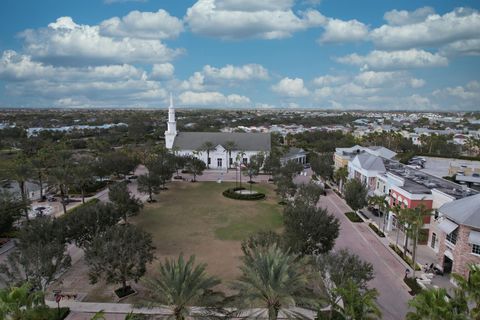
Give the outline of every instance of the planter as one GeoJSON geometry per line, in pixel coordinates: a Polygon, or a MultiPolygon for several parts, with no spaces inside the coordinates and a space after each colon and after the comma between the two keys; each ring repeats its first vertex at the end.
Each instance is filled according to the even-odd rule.
{"type": "Polygon", "coordinates": [[[226,190],[221,194],[226,197],[231,199],[240,200],[251,200],[249,201],[256,200],[260,200],[265,198],[265,194],[260,192],[254,193],[240,193],[236,191],[246,190],[245,188],[241,187],[236,187],[234,188],[230,188],[226,190]]]}
{"type": "Polygon", "coordinates": [[[125,291],[124,292],[123,288],[119,288],[114,291],[119,300],[120,301],[125,299],[130,296],[137,294],[137,293],[131,286],[127,286],[125,291]]]}

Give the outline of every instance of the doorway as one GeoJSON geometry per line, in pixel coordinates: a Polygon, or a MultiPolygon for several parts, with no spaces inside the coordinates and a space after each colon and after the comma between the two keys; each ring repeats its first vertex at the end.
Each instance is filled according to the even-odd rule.
{"type": "Polygon", "coordinates": [[[443,266],[443,270],[444,274],[448,274],[451,273],[453,265],[453,260],[446,256],[444,256],[443,266]]]}
{"type": "Polygon", "coordinates": [[[221,168],[222,166],[222,158],[217,158],[217,167],[221,168]]]}

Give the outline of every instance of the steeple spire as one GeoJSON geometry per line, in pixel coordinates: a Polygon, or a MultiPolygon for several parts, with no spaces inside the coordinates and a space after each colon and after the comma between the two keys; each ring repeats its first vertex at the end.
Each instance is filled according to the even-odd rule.
{"type": "Polygon", "coordinates": [[[165,131],[165,136],[166,148],[171,149],[173,146],[174,140],[177,133],[176,127],[175,112],[173,104],[173,97],[171,92],[170,94],[170,104],[168,108],[168,116],[167,127],[167,131],[165,131]]]}

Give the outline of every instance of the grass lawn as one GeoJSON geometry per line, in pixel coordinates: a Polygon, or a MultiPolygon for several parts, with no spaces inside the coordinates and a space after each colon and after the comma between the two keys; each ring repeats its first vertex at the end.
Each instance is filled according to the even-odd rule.
{"type": "Polygon", "coordinates": [[[137,224],[153,235],[157,260],[154,264],[166,257],[173,258],[182,253],[187,256],[194,254],[199,262],[204,262],[208,264],[207,271],[227,282],[236,278],[240,274],[238,269],[241,253],[240,246],[241,240],[251,234],[261,230],[279,230],[282,225],[282,208],[278,203],[278,199],[274,191],[274,185],[268,184],[253,184],[253,189],[266,193],[266,199],[257,201],[245,201],[226,198],[221,193],[226,189],[234,186],[234,183],[199,182],[195,183],[185,182],[173,182],[168,185],[169,190],[161,192],[157,198],[158,202],[151,204],[146,204],[144,209],[138,216],[131,218],[131,222],[137,224]]]}

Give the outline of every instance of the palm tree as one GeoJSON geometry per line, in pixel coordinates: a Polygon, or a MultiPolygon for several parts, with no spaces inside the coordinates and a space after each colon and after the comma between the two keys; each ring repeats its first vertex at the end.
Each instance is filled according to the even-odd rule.
{"type": "Polygon", "coordinates": [[[242,257],[243,265],[240,267],[242,274],[238,280],[234,283],[233,288],[239,292],[237,298],[239,304],[248,307],[262,305],[267,309],[269,320],[276,320],[280,309],[289,314],[288,308],[294,307],[300,303],[308,303],[313,301],[307,298],[306,287],[309,281],[308,277],[305,271],[305,261],[297,256],[283,251],[275,245],[266,248],[260,247],[253,247],[249,254],[242,257]]]}
{"type": "Polygon", "coordinates": [[[418,294],[408,303],[410,307],[416,310],[408,313],[406,317],[407,320],[440,320],[467,319],[466,315],[464,311],[455,309],[447,296],[446,289],[442,288],[434,289],[424,290],[418,294]]]}
{"type": "Polygon", "coordinates": [[[354,281],[348,280],[344,286],[335,289],[337,295],[341,297],[343,302],[343,307],[338,303],[332,306],[333,309],[341,314],[345,319],[381,319],[381,312],[376,303],[376,300],[378,293],[376,289],[360,289],[354,281]]]}
{"type": "Polygon", "coordinates": [[[344,182],[348,176],[348,171],[347,167],[343,167],[338,169],[334,172],[334,177],[336,181],[339,185],[339,189],[341,193],[343,190],[343,186],[344,182]]]}
{"type": "Polygon", "coordinates": [[[428,209],[422,204],[414,208],[405,208],[400,211],[401,218],[404,223],[405,227],[405,236],[406,238],[404,252],[405,257],[408,244],[408,239],[411,238],[413,242],[412,247],[412,260],[413,278],[415,278],[416,268],[416,255],[419,233],[424,224],[424,217],[431,215],[431,210],[428,209]]]}
{"type": "Polygon", "coordinates": [[[237,165],[239,169],[239,175],[240,183],[240,187],[242,187],[242,182],[241,178],[242,174],[242,170],[243,158],[246,154],[243,150],[237,153],[236,160],[237,165]]]}
{"type": "Polygon", "coordinates": [[[207,153],[207,168],[210,168],[210,160],[209,162],[210,156],[210,152],[215,150],[216,149],[215,145],[211,142],[209,141],[207,141],[201,146],[199,151],[203,151],[207,153]]]}
{"type": "Polygon", "coordinates": [[[184,320],[190,313],[190,307],[196,305],[209,306],[213,306],[223,299],[222,295],[211,290],[217,285],[220,284],[220,280],[214,277],[208,276],[205,270],[207,264],[201,264],[195,265],[195,257],[191,255],[187,262],[184,260],[183,255],[180,255],[177,261],[166,259],[165,263],[160,264],[158,270],[158,275],[145,279],[144,283],[149,291],[149,296],[154,301],[149,301],[148,305],[153,306],[158,304],[171,306],[173,315],[176,320],[184,320]]]}
{"type": "Polygon", "coordinates": [[[26,318],[26,315],[36,309],[45,306],[43,293],[38,291],[32,292],[31,287],[27,282],[20,287],[14,287],[7,289],[0,290],[0,318],[8,320],[21,320],[26,318]]]}
{"type": "Polygon", "coordinates": [[[234,141],[228,141],[224,144],[223,148],[224,146],[225,151],[228,155],[228,160],[227,158],[228,163],[227,168],[227,173],[228,171],[228,170],[231,166],[231,160],[230,162],[231,156],[232,151],[234,151],[236,147],[236,145],[234,141]]]}
{"type": "MultiPolygon", "coordinates": [[[[27,185],[27,181],[31,179],[33,174],[33,169],[31,163],[25,156],[21,155],[13,162],[13,166],[10,173],[11,180],[17,182],[20,192],[22,200],[25,204],[29,203],[27,185]]],[[[27,221],[29,220],[28,210],[28,206],[25,206],[24,210],[24,214],[27,221]]]]}
{"type": "Polygon", "coordinates": [[[386,200],[385,201],[386,196],[384,195],[382,196],[372,196],[368,198],[368,202],[370,206],[377,207],[377,208],[383,215],[383,230],[385,230],[385,216],[386,216],[384,212],[387,205],[386,200]]]}
{"type": "Polygon", "coordinates": [[[471,264],[467,267],[469,267],[469,275],[468,279],[466,279],[460,275],[456,274],[452,274],[452,276],[456,282],[458,286],[466,296],[466,297],[472,306],[470,313],[473,319],[480,319],[480,265],[471,264]]]}

